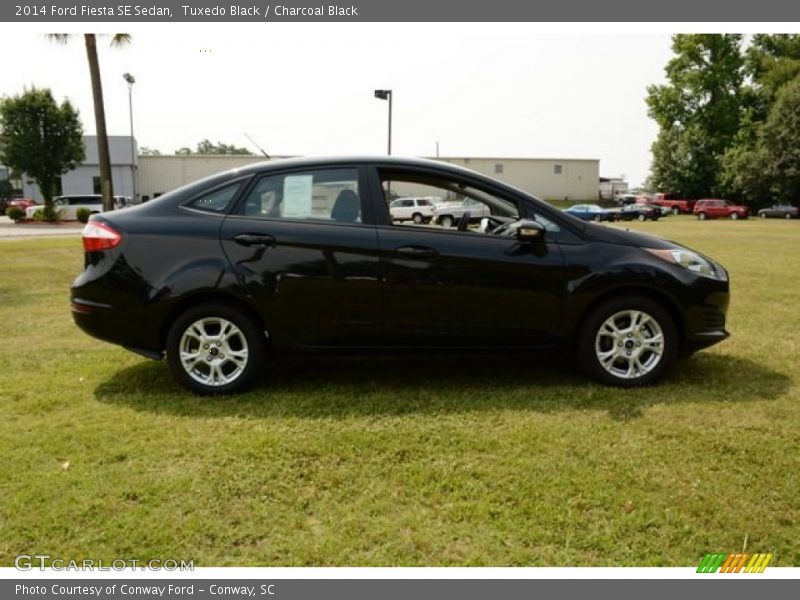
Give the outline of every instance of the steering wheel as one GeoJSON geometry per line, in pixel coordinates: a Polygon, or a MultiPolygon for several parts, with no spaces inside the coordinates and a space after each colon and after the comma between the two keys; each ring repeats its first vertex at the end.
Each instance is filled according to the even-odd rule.
{"type": "Polygon", "coordinates": [[[491,231],[491,235],[508,235],[509,230],[511,225],[517,221],[510,221],[512,222],[502,224],[496,228],[491,231]]]}
{"type": "Polygon", "coordinates": [[[458,223],[457,231],[462,232],[466,231],[470,222],[471,214],[469,211],[465,211],[462,216],[458,223]]]}

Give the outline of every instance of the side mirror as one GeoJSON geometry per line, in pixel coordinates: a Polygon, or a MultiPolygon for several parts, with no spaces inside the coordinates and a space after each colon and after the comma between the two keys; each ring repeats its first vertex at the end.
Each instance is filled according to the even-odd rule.
{"type": "Polygon", "coordinates": [[[513,235],[518,242],[523,243],[531,243],[543,240],[546,232],[544,225],[538,221],[530,220],[523,220],[518,222],[513,235]]]}

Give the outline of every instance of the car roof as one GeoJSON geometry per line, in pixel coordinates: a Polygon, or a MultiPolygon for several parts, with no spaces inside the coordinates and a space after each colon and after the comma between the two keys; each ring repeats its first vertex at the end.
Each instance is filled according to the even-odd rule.
{"type": "Polygon", "coordinates": [[[416,157],[360,155],[350,155],[348,156],[337,156],[301,157],[271,160],[254,163],[232,170],[232,172],[243,174],[295,167],[315,167],[328,165],[332,166],[355,163],[366,164],[377,164],[401,167],[433,168],[467,176],[482,175],[473,170],[441,161],[416,157]]]}

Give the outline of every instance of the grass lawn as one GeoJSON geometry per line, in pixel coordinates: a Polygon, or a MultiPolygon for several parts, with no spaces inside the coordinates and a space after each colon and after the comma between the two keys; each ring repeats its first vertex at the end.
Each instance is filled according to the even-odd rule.
{"type": "Polygon", "coordinates": [[[0,241],[0,320],[3,324],[0,384],[0,565],[9,566],[16,555],[44,553],[63,559],[194,559],[196,566],[361,565],[587,565],[696,566],[706,551],[774,552],[773,565],[800,565],[800,333],[797,304],[800,293],[800,221],[700,222],[685,216],[627,226],[673,239],[717,258],[732,272],[731,339],[680,364],[670,378],[656,387],[625,391],[601,387],[580,377],[572,364],[522,357],[288,360],[273,364],[269,379],[255,391],[232,399],[197,399],[174,385],[165,366],[87,337],[71,323],[67,286],[83,265],[78,239],[0,241]]]}

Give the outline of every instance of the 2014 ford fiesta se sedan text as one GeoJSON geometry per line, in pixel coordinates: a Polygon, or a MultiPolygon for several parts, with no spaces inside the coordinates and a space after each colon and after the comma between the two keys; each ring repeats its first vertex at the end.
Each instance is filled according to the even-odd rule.
{"type": "Polygon", "coordinates": [[[215,175],[135,207],[93,216],[83,231],[85,267],[71,287],[71,307],[75,321],[85,332],[157,360],[165,355],[174,377],[185,387],[199,394],[236,393],[250,386],[265,369],[265,361],[272,353],[306,351],[548,351],[565,350],[589,376],[608,384],[626,387],[654,383],[682,356],[724,340],[729,288],[727,271],[711,259],[669,241],[578,220],[517,189],[468,170],[429,160],[385,158],[326,158],[271,161],[215,175]],[[482,218],[475,220],[467,210],[454,224],[393,223],[388,207],[393,197],[439,196],[445,202],[482,207],[482,218]]]}

